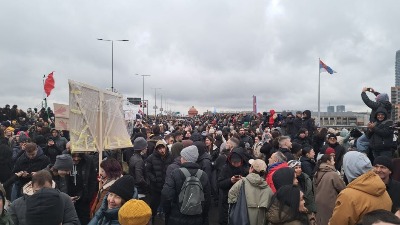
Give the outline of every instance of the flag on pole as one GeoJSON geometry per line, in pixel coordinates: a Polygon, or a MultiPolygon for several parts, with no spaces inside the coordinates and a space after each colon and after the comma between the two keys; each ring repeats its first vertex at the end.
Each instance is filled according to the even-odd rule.
{"type": "Polygon", "coordinates": [[[319,66],[320,72],[328,72],[330,74],[337,73],[337,72],[333,70],[333,69],[328,66],[323,62],[320,60],[319,61],[319,66]]]}
{"type": "Polygon", "coordinates": [[[44,84],[44,90],[47,96],[48,97],[53,89],[54,89],[55,85],[55,82],[53,77],[53,73],[54,71],[50,73],[47,77],[44,84]]]}

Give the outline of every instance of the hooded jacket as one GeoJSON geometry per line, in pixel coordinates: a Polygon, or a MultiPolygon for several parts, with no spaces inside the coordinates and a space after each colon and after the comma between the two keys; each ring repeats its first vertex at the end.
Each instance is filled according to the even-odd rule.
{"type": "Polygon", "coordinates": [[[366,213],[379,209],[391,211],[392,202],[388,193],[387,193],[385,185],[379,176],[372,171],[370,171],[353,180],[344,190],[342,190],[339,194],[336,201],[336,205],[329,223],[331,225],[341,225],[346,224],[353,225],[358,224],[366,213]]]}
{"type": "Polygon", "coordinates": [[[367,136],[370,140],[370,148],[374,151],[391,151],[391,147],[395,147],[395,143],[393,141],[393,128],[390,127],[393,125],[393,121],[388,119],[388,114],[385,108],[381,107],[379,107],[376,111],[375,118],[376,120],[375,125],[372,129],[367,131],[366,134],[367,136]],[[376,117],[377,113],[382,113],[386,116],[385,117],[383,121],[378,121],[376,117]]]}
{"type": "MultiPolygon", "coordinates": [[[[179,195],[186,178],[182,171],[176,168],[171,174],[166,181],[162,190],[162,194],[164,198],[164,209],[166,213],[166,218],[167,224],[174,225],[199,225],[208,224],[208,213],[211,201],[211,190],[210,183],[207,176],[203,171],[201,176],[199,179],[201,183],[203,190],[204,196],[204,200],[202,203],[202,214],[198,215],[185,215],[180,212],[179,195]]],[[[191,162],[186,162],[180,166],[187,169],[191,175],[195,175],[200,168],[198,164],[191,162]]]]}
{"type": "Polygon", "coordinates": [[[273,194],[272,191],[264,179],[257,174],[251,173],[237,182],[233,185],[228,194],[228,204],[236,203],[239,196],[240,190],[242,185],[245,184],[245,192],[249,218],[250,222],[250,225],[262,225],[266,224],[266,218],[265,216],[266,210],[271,200],[273,194]]]}
{"type": "MultiPolygon", "coordinates": [[[[161,191],[165,182],[166,174],[166,170],[167,168],[173,161],[172,155],[170,153],[167,148],[165,155],[163,156],[155,149],[153,153],[146,159],[146,164],[145,166],[146,170],[146,174],[148,177],[150,181],[150,188],[158,192],[162,192],[161,191]]],[[[160,140],[157,144],[158,146],[159,144],[160,140]]],[[[166,147],[165,143],[163,145],[166,147]]]]}
{"type": "Polygon", "coordinates": [[[244,155],[244,149],[240,148],[234,148],[227,158],[225,165],[222,168],[218,176],[218,181],[217,181],[219,189],[219,213],[220,217],[219,220],[220,224],[226,224],[228,216],[228,193],[233,185],[231,178],[236,175],[240,175],[244,177],[248,174],[249,168],[246,161],[247,158],[244,155]],[[242,160],[242,165],[239,167],[234,167],[231,163],[231,157],[235,154],[239,155],[242,160]]]}
{"type": "Polygon", "coordinates": [[[279,163],[275,163],[268,167],[268,173],[266,177],[266,181],[269,186],[271,189],[274,194],[276,191],[276,189],[273,180],[273,176],[276,171],[282,168],[287,168],[288,166],[287,162],[277,162],[279,163]]]}
{"type": "Polygon", "coordinates": [[[376,102],[369,99],[369,98],[365,92],[362,92],[361,95],[363,102],[370,108],[371,108],[370,120],[371,122],[375,122],[376,120],[376,110],[380,107],[386,108],[385,109],[390,116],[392,108],[392,104],[390,103],[388,95],[385,93],[377,93],[379,92],[373,93],[377,96],[377,100],[376,102]]]}
{"type": "Polygon", "coordinates": [[[335,207],[335,203],[337,196],[346,186],[345,184],[336,171],[335,167],[326,163],[322,163],[316,173],[313,181],[315,189],[315,202],[318,212],[316,215],[316,220],[317,224],[328,224],[329,220],[332,215],[334,207],[335,207]]]}
{"type": "Polygon", "coordinates": [[[315,127],[315,122],[311,117],[311,112],[310,110],[306,110],[302,113],[306,115],[307,116],[303,117],[301,128],[305,128],[307,129],[309,133],[308,137],[310,138],[314,136],[313,135],[315,127]]]}

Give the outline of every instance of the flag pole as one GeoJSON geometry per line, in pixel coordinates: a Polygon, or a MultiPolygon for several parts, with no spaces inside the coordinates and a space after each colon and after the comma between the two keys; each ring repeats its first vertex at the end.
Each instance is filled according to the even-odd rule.
{"type": "Polygon", "coordinates": [[[47,101],[46,99],[45,86],[45,79],[46,75],[43,75],[43,94],[42,109],[43,107],[47,108],[47,104],[46,100],[47,101]]]}
{"type": "Polygon", "coordinates": [[[320,59],[319,57],[318,66],[319,73],[318,86],[318,122],[319,126],[321,126],[320,113],[320,59]]]}

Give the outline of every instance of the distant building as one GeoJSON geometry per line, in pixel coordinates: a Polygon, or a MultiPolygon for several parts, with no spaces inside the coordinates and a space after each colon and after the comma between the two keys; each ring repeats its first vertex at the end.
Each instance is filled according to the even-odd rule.
{"type": "MultiPolygon", "coordinates": [[[[321,112],[321,121],[320,126],[331,126],[340,125],[345,126],[349,125],[363,126],[367,125],[369,121],[369,117],[370,113],[360,112],[321,112]]],[[[317,124],[318,122],[318,113],[316,112],[312,112],[312,116],[316,121],[317,124]]]]}
{"type": "Polygon", "coordinates": [[[336,108],[336,112],[345,112],[345,106],[343,105],[337,105],[336,108]]]}
{"type": "Polygon", "coordinates": [[[335,107],[333,106],[328,106],[327,108],[327,112],[335,112],[335,107]]]}
{"type": "Polygon", "coordinates": [[[396,53],[395,64],[395,85],[396,87],[400,86],[400,51],[399,49],[396,53]]]}
{"type": "MultiPolygon", "coordinates": [[[[392,119],[397,122],[398,121],[400,121],[400,86],[395,86],[397,87],[391,87],[391,94],[392,112],[392,119]]],[[[397,76],[396,79],[397,81],[397,76]]]]}
{"type": "Polygon", "coordinates": [[[193,107],[195,106],[192,106],[188,111],[188,113],[189,117],[193,117],[197,115],[198,115],[198,110],[193,107]]]}

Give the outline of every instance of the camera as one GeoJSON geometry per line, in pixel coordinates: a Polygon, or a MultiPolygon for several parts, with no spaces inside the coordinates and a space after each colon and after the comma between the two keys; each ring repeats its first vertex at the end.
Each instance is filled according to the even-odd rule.
{"type": "Polygon", "coordinates": [[[367,88],[367,91],[371,92],[373,90],[371,88],[367,88]]]}

